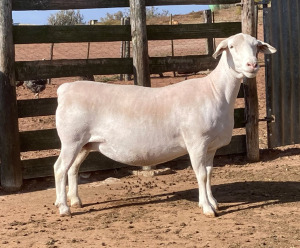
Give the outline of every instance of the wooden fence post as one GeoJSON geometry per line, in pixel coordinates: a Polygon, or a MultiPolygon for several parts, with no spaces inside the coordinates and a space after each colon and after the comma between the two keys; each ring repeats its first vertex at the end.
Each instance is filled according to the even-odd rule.
{"type": "Polygon", "coordinates": [[[22,185],[22,171],[20,159],[20,148],[18,128],[17,106],[16,97],[14,66],[14,47],[12,29],[13,29],[12,16],[12,0],[1,0],[0,3],[0,143],[1,175],[1,184],[5,190],[9,190],[12,191],[20,189],[22,185]]]}
{"type": "MultiPolygon", "coordinates": [[[[171,40],[171,56],[174,57],[174,42],[175,41],[171,40]]],[[[173,17],[171,13],[170,18],[170,25],[173,25],[173,17]]],[[[173,71],[173,76],[176,77],[176,73],[177,72],[173,71]]]]}
{"type": "MultiPolygon", "coordinates": [[[[54,48],[54,43],[51,43],[50,50],[50,60],[52,61],[53,60],[54,48]]],[[[50,77],[48,80],[48,84],[51,84],[52,79],[50,77]]]]}
{"type": "MultiPolygon", "coordinates": [[[[258,108],[258,100],[257,89],[256,78],[251,79],[245,79],[244,82],[245,106],[246,116],[246,139],[247,155],[248,159],[254,162],[259,160],[259,144],[258,121],[258,115],[259,117],[258,108]]],[[[242,12],[242,32],[248,34],[252,36],[256,36],[255,13],[255,8],[253,0],[242,0],[243,7],[242,12]]]]}
{"type": "MultiPolygon", "coordinates": [[[[149,61],[148,48],[148,44],[146,26],[146,13],[145,0],[130,0],[131,24],[131,31],[133,51],[133,64],[134,80],[134,84],[140,86],[151,87],[150,76],[149,61]]],[[[155,167],[143,166],[142,169],[145,170],[153,169],[155,167]]]]}
{"type": "MultiPolygon", "coordinates": [[[[121,58],[130,58],[130,41],[121,41],[121,46],[120,50],[121,58]]],[[[131,80],[131,75],[129,74],[120,74],[120,81],[124,81],[123,80],[127,81],[131,80]]],[[[121,18],[121,25],[130,25],[130,18],[128,17],[124,18],[121,18]]]]}
{"type": "MultiPolygon", "coordinates": [[[[120,57],[123,58],[124,58],[124,49],[125,41],[121,41],[120,53],[120,57]]],[[[120,74],[120,81],[123,81],[124,77],[124,74],[120,74]]],[[[124,25],[124,22],[125,18],[121,18],[121,25],[124,25]]]]}
{"type": "MultiPolygon", "coordinates": [[[[125,45],[124,49],[125,49],[124,53],[124,57],[126,58],[130,58],[130,41],[125,41],[125,45]]],[[[124,21],[124,25],[130,25],[130,18],[128,17],[126,17],[124,21]]],[[[125,81],[127,81],[131,80],[131,74],[125,74],[125,81]]]]}
{"type": "MultiPolygon", "coordinates": [[[[206,50],[207,54],[208,55],[212,56],[214,52],[214,38],[207,38],[206,50]]],[[[205,10],[204,12],[203,10],[204,18],[204,22],[207,23],[212,23],[212,11],[210,10],[205,10]]]]}
{"type": "Polygon", "coordinates": [[[142,86],[151,87],[150,76],[149,62],[148,49],[148,45],[146,27],[146,13],[145,0],[130,0],[131,24],[131,31],[133,51],[133,64],[134,80],[134,84],[142,86]]]}

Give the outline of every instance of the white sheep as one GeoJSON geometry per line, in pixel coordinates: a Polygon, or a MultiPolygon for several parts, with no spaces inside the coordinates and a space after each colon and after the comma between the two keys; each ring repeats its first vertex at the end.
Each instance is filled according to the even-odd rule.
{"type": "Polygon", "coordinates": [[[80,81],[64,84],[58,88],[58,107],[56,111],[56,121],[57,129],[61,142],[61,152],[54,166],[57,199],[56,203],[61,216],[70,215],[70,210],[67,204],[66,185],[67,173],[69,182],[68,196],[73,207],[81,207],[82,203],[78,195],[78,185],[77,178],[79,167],[90,151],[95,150],[116,161],[130,165],[143,166],[149,166],[168,161],[188,153],[199,185],[199,204],[203,209],[204,215],[215,217],[218,205],[211,192],[211,175],[213,167],[213,159],[217,149],[228,144],[231,140],[234,123],[234,105],[240,86],[241,80],[244,76],[251,78],[255,77],[259,68],[257,61],[257,53],[262,52],[267,54],[276,52],[275,48],[248,35],[238,34],[222,41],[218,46],[213,56],[216,57],[222,54],[219,64],[207,77],[187,80],[176,84],[158,88],[149,88],[130,85],[117,85],[86,81],[80,81]]]}

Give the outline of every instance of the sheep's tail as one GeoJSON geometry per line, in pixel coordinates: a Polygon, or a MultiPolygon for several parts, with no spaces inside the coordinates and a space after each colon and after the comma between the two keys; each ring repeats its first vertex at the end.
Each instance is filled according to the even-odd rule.
{"type": "Polygon", "coordinates": [[[71,83],[63,83],[63,84],[59,86],[57,90],[58,104],[59,104],[61,100],[60,100],[65,93],[66,92],[67,92],[69,87],[71,83]]]}

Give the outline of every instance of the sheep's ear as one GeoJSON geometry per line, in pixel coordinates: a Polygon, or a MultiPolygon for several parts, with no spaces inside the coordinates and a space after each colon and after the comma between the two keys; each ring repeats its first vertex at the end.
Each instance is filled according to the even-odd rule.
{"type": "Polygon", "coordinates": [[[265,54],[271,54],[276,52],[278,50],[267,43],[263,42],[259,40],[258,41],[258,52],[261,52],[265,54]]]}
{"type": "Polygon", "coordinates": [[[227,49],[228,45],[228,39],[224,40],[218,45],[214,54],[212,55],[214,59],[215,57],[215,59],[220,55],[221,55],[223,51],[227,49]]]}

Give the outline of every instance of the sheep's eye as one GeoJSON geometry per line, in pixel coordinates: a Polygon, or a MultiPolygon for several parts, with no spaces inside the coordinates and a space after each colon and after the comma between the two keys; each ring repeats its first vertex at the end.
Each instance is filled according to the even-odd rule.
{"type": "Polygon", "coordinates": [[[234,46],[232,45],[231,44],[230,49],[233,49],[234,46]]]}

